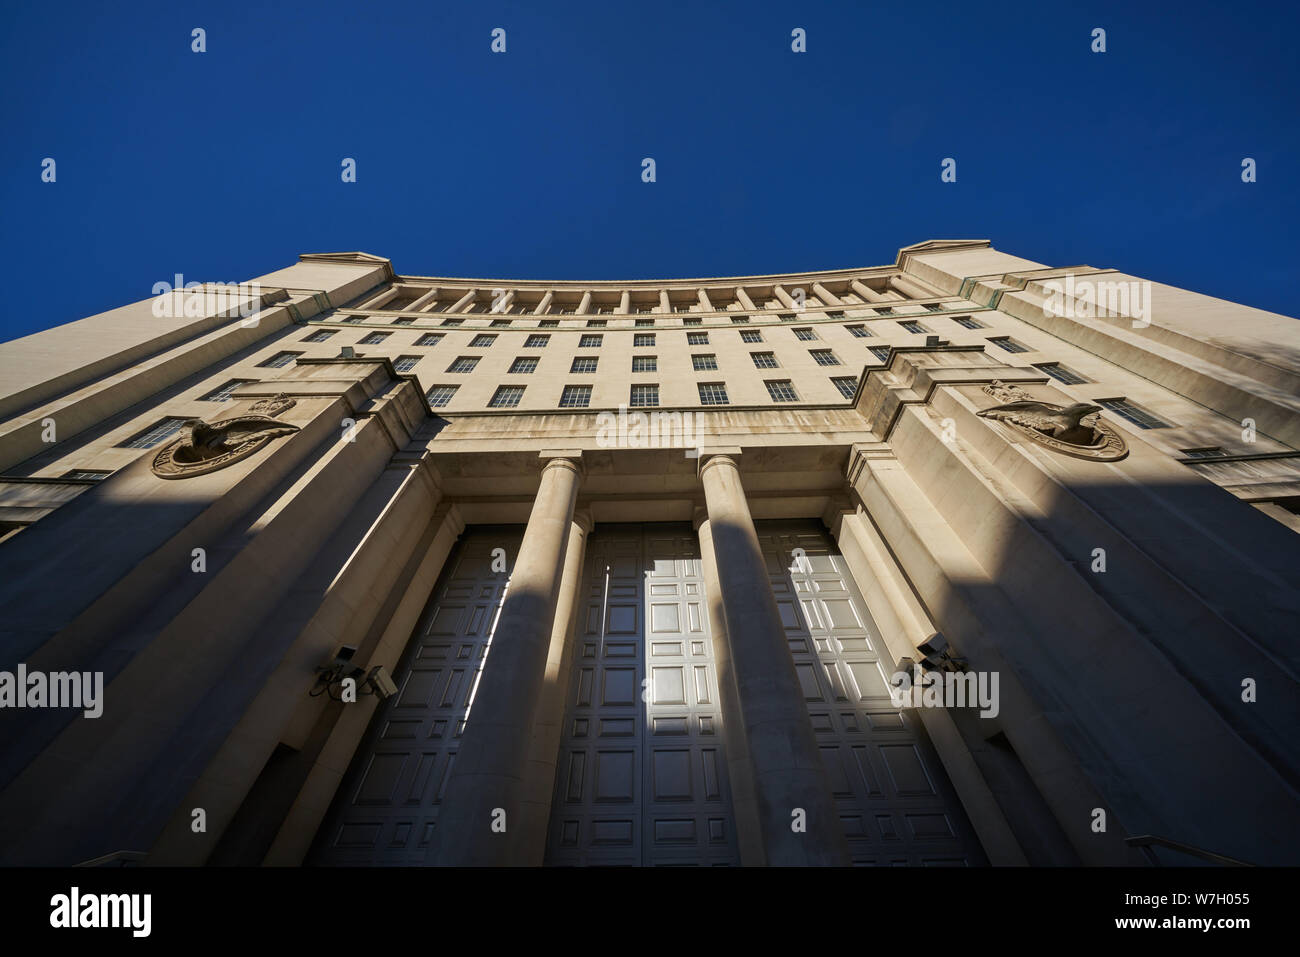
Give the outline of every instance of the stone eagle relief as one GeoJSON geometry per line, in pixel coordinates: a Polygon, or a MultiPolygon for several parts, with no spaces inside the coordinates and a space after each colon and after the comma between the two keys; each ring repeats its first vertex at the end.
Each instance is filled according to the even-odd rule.
{"type": "Polygon", "coordinates": [[[1040,445],[1064,454],[1096,461],[1118,461],[1128,454],[1126,442],[1120,434],[1097,416],[1102,407],[1086,403],[1077,403],[1064,407],[1037,400],[1019,388],[996,380],[982,390],[1005,404],[977,412],[979,416],[996,420],[1040,445]]]}
{"type": "Polygon", "coordinates": [[[274,438],[300,431],[297,426],[278,421],[275,416],[295,405],[296,401],[280,394],[274,398],[258,400],[249,408],[251,413],[207,423],[199,419],[188,419],[182,426],[178,438],[158,451],[152,463],[152,471],[156,476],[166,479],[180,479],[217,471],[253,454],[274,438]]]}

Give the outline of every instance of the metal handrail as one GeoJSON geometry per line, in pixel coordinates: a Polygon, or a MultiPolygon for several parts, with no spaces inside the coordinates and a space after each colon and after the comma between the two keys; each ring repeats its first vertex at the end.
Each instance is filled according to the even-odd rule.
{"type": "Polygon", "coordinates": [[[1252,867],[1256,865],[1197,847],[1150,834],[1126,838],[1127,845],[1141,848],[1152,866],[1160,866],[1160,861],[1152,849],[1153,844],[1226,866],[1252,867]]]}

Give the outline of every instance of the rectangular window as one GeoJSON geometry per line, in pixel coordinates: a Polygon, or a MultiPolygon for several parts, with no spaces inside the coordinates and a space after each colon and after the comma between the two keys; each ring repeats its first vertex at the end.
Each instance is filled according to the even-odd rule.
{"type": "Polygon", "coordinates": [[[430,407],[437,408],[446,406],[450,401],[458,389],[458,385],[434,385],[426,394],[426,399],[430,407]]]}
{"type": "Polygon", "coordinates": [[[585,357],[576,357],[572,360],[571,373],[595,373],[597,370],[598,359],[594,357],[589,358],[585,357]]]}
{"type": "Polygon", "coordinates": [[[639,384],[631,386],[629,402],[630,407],[657,407],[659,403],[659,390],[657,384],[639,384]]]}
{"type": "Polygon", "coordinates": [[[986,328],[983,324],[969,316],[958,316],[952,317],[954,322],[963,327],[969,329],[975,329],[986,328]]]}
{"type": "Polygon", "coordinates": [[[241,385],[255,380],[232,379],[206,395],[200,397],[200,401],[221,402],[225,402],[230,400],[233,390],[241,385]]]}
{"type": "Polygon", "coordinates": [[[75,479],[101,481],[111,475],[112,471],[90,470],[74,470],[63,474],[59,478],[70,479],[75,479]]]}
{"type": "Polygon", "coordinates": [[[932,312],[937,312],[942,310],[942,305],[935,303],[928,303],[923,305],[926,309],[932,312]]]}
{"type": "Polygon", "coordinates": [[[180,430],[186,419],[173,417],[163,419],[141,432],[119,444],[118,448],[129,448],[146,449],[154,447],[174,437],[180,430]]]}
{"type": "Polygon", "coordinates": [[[729,404],[725,383],[716,382],[712,383],[698,383],[699,400],[702,405],[725,405],[729,404]]]}
{"type": "Polygon", "coordinates": [[[344,323],[358,323],[368,317],[357,315],[344,316],[340,321],[344,323]]]}
{"type": "Polygon", "coordinates": [[[764,341],[761,331],[757,330],[742,330],[740,334],[743,342],[748,343],[755,343],[764,341]]]}
{"type": "Polygon", "coordinates": [[[894,310],[890,307],[876,307],[875,311],[878,315],[885,316],[892,315],[894,310]]]}
{"type": "Polygon", "coordinates": [[[795,321],[795,315],[791,314],[779,314],[778,317],[781,322],[788,322],[795,321]]]}
{"type": "Polygon", "coordinates": [[[859,324],[857,325],[851,325],[846,327],[853,336],[859,338],[863,338],[872,337],[872,333],[863,325],[859,324]]]}
{"type": "Polygon", "coordinates": [[[815,333],[810,327],[803,327],[801,328],[796,328],[792,330],[797,339],[805,341],[818,339],[815,333]]]}
{"type": "Polygon", "coordinates": [[[406,317],[401,318],[395,318],[392,320],[392,324],[403,325],[409,325],[414,323],[414,318],[406,317]]]}
{"type": "Polygon", "coordinates": [[[483,348],[490,347],[496,339],[496,335],[490,334],[480,334],[473,337],[469,345],[470,347],[483,348]]]}
{"type": "Polygon", "coordinates": [[[277,353],[269,358],[258,364],[258,367],[273,368],[279,368],[287,366],[293,363],[303,353],[288,351],[277,353]]]}
{"type": "Polygon", "coordinates": [[[1058,363],[1045,363],[1035,366],[1054,379],[1065,384],[1082,384],[1090,381],[1073,370],[1058,363]]]}
{"type": "Polygon", "coordinates": [[[750,322],[750,317],[746,315],[731,316],[731,322],[735,324],[746,324],[750,322]]]}
{"type": "Polygon", "coordinates": [[[525,348],[544,348],[548,345],[550,337],[549,334],[534,334],[527,337],[525,343],[525,348]]]}
{"type": "Polygon", "coordinates": [[[394,369],[400,373],[410,372],[417,364],[421,357],[412,355],[402,355],[393,360],[394,369]]]}
{"type": "Polygon", "coordinates": [[[479,360],[478,357],[461,356],[456,358],[447,369],[447,373],[469,373],[474,370],[479,360]]]}
{"type": "Polygon", "coordinates": [[[524,386],[499,386],[487,406],[491,408],[513,408],[519,406],[524,390],[524,386]]]}
{"type": "Polygon", "coordinates": [[[654,327],[656,320],[653,318],[637,318],[635,321],[635,327],[654,327]]]}
{"type": "Polygon", "coordinates": [[[490,324],[491,328],[511,327],[511,320],[507,319],[495,319],[490,324]]]}
{"type": "Polygon", "coordinates": [[[445,327],[458,327],[463,324],[463,320],[459,318],[449,318],[442,321],[441,325],[445,327]]]}
{"type": "Polygon", "coordinates": [[[443,338],[443,334],[431,333],[425,333],[418,338],[414,345],[424,347],[430,347],[436,345],[443,338]]]}
{"type": "Polygon", "coordinates": [[[603,328],[607,326],[607,320],[601,319],[597,320],[593,319],[591,320],[587,320],[586,325],[588,327],[599,328],[603,328]]]}
{"type": "Polygon", "coordinates": [[[898,323],[906,332],[914,334],[922,334],[930,331],[918,321],[914,320],[905,320],[898,323]]]}
{"type": "Polygon", "coordinates": [[[653,372],[657,371],[657,357],[653,356],[635,356],[632,360],[632,372],[653,372]]]}
{"type": "Polygon", "coordinates": [[[841,363],[831,350],[810,350],[810,354],[817,364],[823,366],[831,366],[840,365],[841,363]]]}
{"type": "Polygon", "coordinates": [[[682,321],[684,326],[698,326],[702,324],[702,320],[698,318],[686,318],[682,321]]]}
{"type": "Polygon", "coordinates": [[[327,340],[335,334],[336,330],[318,330],[313,332],[301,341],[311,343],[319,343],[327,340]]]}
{"type": "Polygon", "coordinates": [[[798,396],[790,380],[766,380],[765,383],[770,397],[776,402],[787,402],[798,401],[798,396]]]}
{"type": "Polygon", "coordinates": [[[1000,348],[1010,353],[1024,353],[1030,351],[1027,347],[1015,340],[1008,337],[1000,337],[996,338],[991,338],[989,341],[1000,348]]]}
{"type": "Polygon", "coordinates": [[[705,332],[693,332],[687,334],[687,341],[688,345],[705,345],[709,344],[709,335],[705,332]]]}
{"type": "Polygon", "coordinates": [[[592,385],[569,385],[564,387],[559,404],[560,408],[584,408],[589,407],[592,393],[592,385]]]}
{"type": "Polygon", "coordinates": [[[541,320],[538,324],[538,328],[556,328],[560,325],[558,320],[541,320]]]}
{"type": "Polygon", "coordinates": [[[597,348],[601,346],[602,340],[602,335],[598,334],[585,334],[580,337],[579,348],[597,348]]]}
{"type": "Polygon", "coordinates": [[[852,399],[856,393],[858,382],[857,377],[833,377],[831,380],[844,398],[852,399]]]}
{"type": "Polygon", "coordinates": [[[756,352],[750,354],[756,368],[778,368],[779,364],[773,352],[756,352]]]}
{"type": "Polygon", "coordinates": [[[718,369],[718,365],[716,355],[712,354],[698,354],[692,355],[693,371],[712,371],[718,369]]]}
{"type": "Polygon", "coordinates": [[[880,361],[884,362],[888,361],[889,356],[891,349],[887,346],[880,346],[878,347],[868,347],[870,352],[880,361]]]}
{"type": "Polygon", "coordinates": [[[655,334],[652,333],[648,334],[634,334],[634,347],[653,347],[655,344],[655,334]]]}
{"type": "Polygon", "coordinates": [[[514,359],[513,363],[509,369],[509,373],[516,374],[525,374],[534,372],[538,365],[538,358],[521,356],[514,359]]]}
{"type": "Polygon", "coordinates": [[[1150,429],[1171,427],[1169,423],[1165,422],[1149,412],[1124,398],[1098,399],[1096,403],[1143,429],[1150,429]]]}
{"type": "Polygon", "coordinates": [[[367,345],[373,345],[382,343],[391,334],[384,332],[372,332],[363,337],[358,344],[367,345]]]}

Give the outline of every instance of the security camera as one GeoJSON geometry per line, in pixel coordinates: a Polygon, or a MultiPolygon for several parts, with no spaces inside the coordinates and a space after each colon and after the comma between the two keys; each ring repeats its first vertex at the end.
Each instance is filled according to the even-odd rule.
{"type": "Polygon", "coordinates": [[[892,680],[901,675],[906,676],[906,681],[911,685],[916,685],[916,663],[911,657],[904,657],[899,660],[897,665],[891,678],[891,687],[899,687],[903,684],[903,680],[892,680]]]}
{"type": "Polygon", "coordinates": [[[947,640],[939,633],[935,633],[917,646],[917,650],[924,656],[941,656],[946,653],[949,647],[947,640]]]}
{"type": "Polygon", "coordinates": [[[380,701],[385,700],[397,693],[398,689],[395,683],[381,664],[371,670],[366,680],[366,683],[380,701]]]}
{"type": "Polygon", "coordinates": [[[927,670],[944,671],[962,671],[966,669],[967,665],[966,659],[952,654],[951,648],[947,640],[940,633],[935,633],[917,646],[917,650],[922,656],[922,664],[927,670]]]}

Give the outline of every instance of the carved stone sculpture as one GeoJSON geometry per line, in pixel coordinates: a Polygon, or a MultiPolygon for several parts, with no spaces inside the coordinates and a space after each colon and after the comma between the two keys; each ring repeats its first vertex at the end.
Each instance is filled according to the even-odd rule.
{"type": "Polygon", "coordinates": [[[271,399],[260,400],[252,406],[253,414],[236,416],[210,423],[197,419],[185,420],[178,438],[158,451],[152,464],[153,473],[163,479],[178,479],[217,471],[251,455],[266,445],[271,439],[298,431],[298,427],[272,418],[294,405],[295,401],[281,395],[271,399]],[[271,414],[261,414],[264,409],[271,414]]]}
{"type": "Polygon", "coordinates": [[[996,420],[1039,444],[1068,455],[1100,461],[1114,461],[1124,458],[1129,452],[1122,436],[1098,417],[1101,407],[1087,403],[1077,403],[1064,407],[1034,399],[1021,389],[995,381],[983,390],[1005,404],[980,411],[979,416],[996,420]]]}

